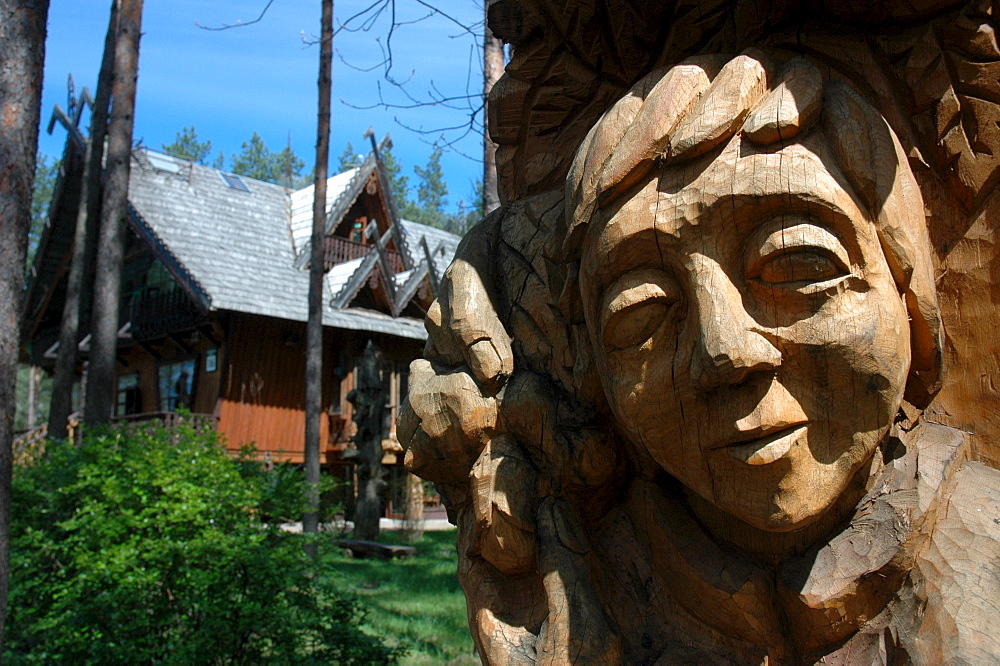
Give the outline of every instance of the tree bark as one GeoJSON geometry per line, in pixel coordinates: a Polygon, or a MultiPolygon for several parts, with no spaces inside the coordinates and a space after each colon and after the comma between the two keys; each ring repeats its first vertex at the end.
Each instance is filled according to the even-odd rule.
{"type": "MultiPolygon", "coordinates": [[[[483,210],[483,216],[487,215],[500,206],[497,179],[496,154],[497,145],[490,139],[489,128],[489,93],[503,72],[504,66],[503,44],[501,40],[494,36],[489,26],[488,15],[484,25],[484,87],[483,91],[484,101],[484,139],[483,210]]],[[[489,3],[484,3],[485,10],[489,3]]]]}
{"type": "MultiPolygon", "coordinates": [[[[320,60],[318,86],[318,121],[314,183],[313,219],[311,241],[306,352],[306,415],[304,452],[306,476],[307,510],[303,516],[303,532],[318,533],[319,486],[320,476],[320,426],[322,403],[323,282],[325,253],[325,231],[331,107],[332,31],[333,0],[322,0],[320,60]]],[[[313,558],[317,555],[315,543],[307,546],[313,558]]]]}
{"type": "Polygon", "coordinates": [[[0,0],[0,49],[4,55],[0,62],[0,112],[4,121],[0,124],[0,654],[3,650],[9,578],[11,482],[12,474],[12,448],[21,321],[20,307],[31,212],[32,186],[35,169],[47,19],[49,0],[0,0]]]}
{"type": "Polygon", "coordinates": [[[124,217],[126,213],[139,52],[139,45],[143,0],[119,0],[119,12],[112,91],[113,106],[108,131],[109,138],[105,188],[102,204],[98,259],[94,285],[94,300],[88,395],[85,407],[85,421],[89,424],[105,423],[110,420],[115,388],[117,335],[119,324],[120,287],[124,250],[124,217]]]}
{"type": "Polygon", "coordinates": [[[49,438],[61,440],[67,438],[67,422],[72,411],[72,390],[78,357],[77,350],[80,314],[86,286],[83,279],[93,257],[101,200],[101,188],[100,181],[113,73],[115,36],[117,21],[117,1],[112,1],[109,23],[95,101],[91,114],[91,120],[81,185],[81,194],[74,237],[73,253],[67,281],[67,288],[60,328],[59,351],[56,361],[48,425],[49,438]]]}

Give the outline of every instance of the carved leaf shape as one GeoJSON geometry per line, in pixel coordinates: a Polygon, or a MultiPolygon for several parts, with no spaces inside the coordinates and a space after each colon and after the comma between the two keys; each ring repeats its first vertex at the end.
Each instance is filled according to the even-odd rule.
{"type": "Polygon", "coordinates": [[[884,57],[891,62],[906,91],[899,91],[899,97],[911,96],[913,122],[921,136],[931,139],[925,147],[934,168],[955,181],[966,207],[976,207],[1000,177],[1000,53],[996,38],[997,21],[990,2],[973,2],[956,14],[950,14],[909,33],[904,37],[884,38],[879,43],[884,57]]]}

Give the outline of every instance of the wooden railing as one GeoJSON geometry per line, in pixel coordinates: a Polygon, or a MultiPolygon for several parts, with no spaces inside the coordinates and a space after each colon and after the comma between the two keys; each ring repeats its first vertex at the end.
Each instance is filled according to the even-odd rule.
{"type": "Polygon", "coordinates": [[[45,443],[47,436],[47,424],[42,425],[16,434],[12,445],[14,466],[23,466],[32,464],[43,456],[45,451],[45,443]]]}
{"type": "Polygon", "coordinates": [[[184,420],[188,420],[197,427],[215,427],[218,419],[215,415],[202,413],[189,413],[183,416],[173,411],[159,411],[157,412],[149,412],[113,417],[112,421],[116,423],[132,424],[160,420],[167,427],[172,427],[184,420]]]}
{"type": "MultiPolygon", "coordinates": [[[[15,467],[30,465],[39,460],[45,453],[45,446],[48,434],[46,423],[34,428],[16,433],[12,444],[13,462],[15,467]]],[[[130,425],[159,420],[168,428],[173,427],[184,420],[190,421],[196,428],[203,429],[215,428],[219,419],[214,414],[190,413],[182,416],[176,412],[154,412],[115,417],[111,420],[116,423],[130,425]]],[[[79,443],[82,422],[79,411],[69,417],[67,441],[79,443]]]]}
{"type": "MultiPolygon", "coordinates": [[[[336,265],[366,256],[370,252],[374,249],[372,245],[358,242],[337,236],[326,236],[325,243],[324,270],[328,270],[336,265]]],[[[401,255],[398,251],[391,250],[384,250],[391,271],[395,274],[406,270],[401,255]]]]}
{"type": "Polygon", "coordinates": [[[175,289],[173,290],[133,297],[130,305],[129,320],[131,324],[130,332],[134,340],[141,341],[153,339],[171,332],[193,328],[207,319],[187,294],[183,290],[175,289]]]}
{"type": "Polygon", "coordinates": [[[365,256],[372,248],[372,246],[336,236],[326,236],[325,243],[324,270],[327,270],[336,265],[365,256]]]}

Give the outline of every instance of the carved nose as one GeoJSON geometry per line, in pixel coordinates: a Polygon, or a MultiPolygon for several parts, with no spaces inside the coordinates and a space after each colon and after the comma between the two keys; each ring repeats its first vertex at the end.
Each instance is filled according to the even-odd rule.
{"type": "Polygon", "coordinates": [[[691,358],[691,378],[697,389],[710,390],[723,385],[738,384],[753,372],[772,370],[780,365],[782,358],[780,350],[771,342],[746,310],[740,293],[728,279],[723,277],[704,287],[699,288],[696,297],[698,313],[698,338],[691,358]]]}

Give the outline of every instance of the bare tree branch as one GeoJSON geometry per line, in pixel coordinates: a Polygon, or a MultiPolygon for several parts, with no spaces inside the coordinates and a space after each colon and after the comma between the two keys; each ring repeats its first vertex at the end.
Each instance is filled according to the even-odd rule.
{"type": "Polygon", "coordinates": [[[275,0],[268,0],[266,4],[261,11],[258,17],[249,21],[243,21],[237,18],[237,22],[233,24],[223,24],[218,27],[214,27],[206,26],[195,20],[195,25],[202,29],[210,31],[221,31],[234,28],[245,27],[260,22],[273,4],[275,0]]]}

